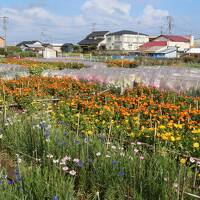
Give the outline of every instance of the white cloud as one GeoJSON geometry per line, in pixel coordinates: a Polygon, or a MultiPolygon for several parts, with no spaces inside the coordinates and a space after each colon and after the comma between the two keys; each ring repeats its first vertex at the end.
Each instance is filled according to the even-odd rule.
{"type": "Polygon", "coordinates": [[[83,4],[82,8],[83,14],[86,19],[92,19],[96,21],[97,22],[105,22],[119,23],[123,20],[129,21],[131,17],[130,16],[131,8],[132,8],[131,4],[123,2],[122,0],[88,0],[83,4]]]}
{"type": "Polygon", "coordinates": [[[81,16],[77,16],[73,17],[56,15],[41,7],[34,7],[30,8],[23,9],[5,8],[0,8],[0,16],[5,16],[9,17],[8,32],[8,37],[11,42],[29,39],[38,39],[42,40],[45,34],[46,39],[64,40],[68,43],[67,38],[72,41],[72,37],[69,37],[69,35],[73,30],[73,26],[77,28],[79,26],[85,24],[84,18],[81,16]],[[42,37],[41,32],[45,33],[42,37]]]}
{"type": "Polygon", "coordinates": [[[147,5],[142,12],[140,16],[136,17],[133,17],[135,8],[132,8],[132,4],[128,3],[123,0],[86,0],[82,6],[80,15],[72,16],[64,16],[57,14],[51,12],[40,6],[17,9],[17,8],[0,8],[0,16],[9,16],[8,35],[9,41],[17,41],[18,42],[22,40],[36,40],[34,39],[42,40],[46,39],[51,40],[55,42],[78,42],[86,34],[91,30],[91,26],[93,22],[97,22],[97,29],[107,30],[114,31],[112,30],[128,29],[136,31],[138,30],[138,26],[137,22],[140,21],[140,30],[143,27],[150,27],[161,22],[165,17],[169,15],[169,11],[154,8],[152,5],[147,5]]]}
{"type": "Polygon", "coordinates": [[[169,16],[169,12],[166,10],[157,9],[155,8],[151,5],[148,5],[144,8],[142,16],[139,19],[138,17],[138,21],[140,21],[143,26],[152,26],[160,24],[161,26],[161,24],[166,17],[169,16]]]}
{"type": "Polygon", "coordinates": [[[97,13],[107,15],[112,16],[116,14],[125,15],[129,15],[130,13],[131,8],[131,4],[125,3],[121,1],[117,0],[88,0],[83,4],[82,9],[86,12],[93,12],[97,11],[97,13]]]}

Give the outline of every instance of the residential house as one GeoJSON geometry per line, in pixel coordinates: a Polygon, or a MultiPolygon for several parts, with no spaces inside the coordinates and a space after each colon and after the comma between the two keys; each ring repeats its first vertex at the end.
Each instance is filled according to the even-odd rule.
{"type": "Polygon", "coordinates": [[[177,47],[172,46],[168,46],[168,42],[166,41],[154,41],[146,43],[139,48],[139,51],[141,55],[147,56],[155,58],[174,58],[179,57],[177,47]]]}
{"type": "Polygon", "coordinates": [[[17,43],[17,47],[20,47],[21,49],[21,50],[25,51],[29,50],[37,53],[42,54],[42,52],[44,49],[44,48],[43,44],[39,41],[24,41],[22,42],[18,44],[17,43]]]}
{"type": "Polygon", "coordinates": [[[121,31],[120,31],[112,33],[106,35],[106,48],[107,50],[118,51],[133,51],[138,49],[138,47],[149,41],[149,39],[148,35],[141,33],[128,30],[123,30],[121,31]]]}
{"type": "Polygon", "coordinates": [[[178,51],[180,51],[184,52],[185,50],[190,48],[194,46],[194,40],[193,36],[188,36],[172,35],[161,35],[159,36],[152,41],[155,42],[153,41],[158,42],[167,42],[167,46],[170,47],[177,47],[178,51]]]}
{"type": "Polygon", "coordinates": [[[78,45],[80,45],[83,50],[106,50],[106,35],[110,32],[108,31],[95,31],[87,35],[87,37],[79,42],[78,45]]]}
{"type": "Polygon", "coordinates": [[[58,53],[62,53],[62,51],[63,43],[50,43],[50,44],[52,48],[53,49],[58,53]]]}
{"type": "Polygon", "coordinates": [[[4,48],[5,46],[5,39],[2,37],[0,37],[0,48],[4,48]]]}
{"type": "Polygon", "coordinates": [[[67,52],[65,53],[72,52],[73,52],[74,48],[74,45],[71,43],[66,43],[64,44],[63,44],[61,48],[62,52],[67,52]]]}

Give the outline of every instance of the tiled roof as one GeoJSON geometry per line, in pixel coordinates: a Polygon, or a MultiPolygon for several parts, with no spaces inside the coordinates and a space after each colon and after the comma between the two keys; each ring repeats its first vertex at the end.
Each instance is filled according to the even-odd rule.
{"type": "Polygon", "coordinates": [[[108,34],[108,36],[118,35],[122,35],[126,34],[131,35],[137,35],[137,34],[146,36],[148,36],[142,33],[140,33],[133,31],[127,30],[123,30],[121,31],[120,31],[108,34]]]}
{"type": "Polygon", "coordinates": [[[78,44],[81,45],[97,45],[104,40],[103,38],[101,39],[95,39],[97,40],[91,39],[85,39],[79,42],[78,44]]]}
{"type": "Polygon", "coordinates": [[[149,42],[142,45],[141,48],[145,48],[157,46],[167,46],[167,41],[151,41],[153,42],[149,42]]]}
{"type": "Polygon", "coordinates": [[[39,41],[24,41],[18,44],[17,45],[17,46],[26,45],[31,45],[37,42],[42,43],[39,41]]]}
{"type": "Polygon", "coordinates": [[[173,35],[159,35],[161,36],[157,37],[158,40],[159,37],[163,37],[171,41],[178,42],[190,42],[190,39],[189,38],[185,36],[173,35]]]}
{"type": "Polygon", "coordinates": [[[110,32],[108,31],[95,31],[91,33],[87,36],[87,38],[90,37],[101,37],[102,36],[103,37],[108,33],[110,32]]]}

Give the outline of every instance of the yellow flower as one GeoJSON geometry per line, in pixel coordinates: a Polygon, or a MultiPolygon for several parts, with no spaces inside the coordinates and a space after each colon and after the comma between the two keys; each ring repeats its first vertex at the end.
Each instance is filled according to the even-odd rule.
{"type": "Polygon", "coordinates": [[[174,124],[174,127],[180,129],[184,128],[183,127],[183,124],[174,124]]]}
{"type": "Polygon", "coordinates": [[[127,119],[123,122],[126,124],[128,124],[129,121],[127,119]]]}
{"type": "Polygon", "coordinates": [[[198,129],[194,129],[192,132],[192,133],[197,134],[199,134],[200,132],[200,128],[198,129]]]}
{"type": "Polygon", "coordinates": [[[196,143],[193,143],[193,147],[195,148],[199,148],[200,144],[198,142],[194,142],[196,143]]]}
{"type": "Polygon", "coordinates": [[[171,138],[170,138],[173,143],[176,139],[175,138],[175,137],[171,136],[171,138]]]}
{"type": "Polygon", "coordinates": [[[63,118],[64,118],[64,114],[62,113],[59,115],[63,118]]]}
{"type": "Polygon", "coordinates": [[[179,137],[176,137],[176,141],[180,141],[181,140],[181,136],[177,136],[179,137]]]}
{"type": "Polygon", "coordinates": [[[91,130],[88,130],[86,133],[86,135],[90,136],[94,134],[93,133],[91,130]]]}
{"type": "Polygon", "coordinates": [[[180,161],[181,164],[185,164],[187,160],[185,158],[181,158],[180,161]]]}
{"type": "Polygon", "coordinates": [[[136,121],[138,120],[138,117],[133,117],[133,120],[136,121]]]}
{"type": "Polygon", "coordinates": [[[166,127],[163,125],[161,125],[157,128],[161,129],[165,129],[166,127]]]}
{"type": "Polygon", "coordinates": [[[135,134],[136,135],[133,131],[132,133],[131,131],[130,136],[131,137],[135,138],[135,134]]]}

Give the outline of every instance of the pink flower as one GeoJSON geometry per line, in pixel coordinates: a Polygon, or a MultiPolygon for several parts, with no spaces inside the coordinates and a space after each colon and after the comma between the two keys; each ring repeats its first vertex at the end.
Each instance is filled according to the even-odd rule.
{"type": "Polygon", "coordinates": [[[144,156],[140,156],[140,160],[144,160],[144,156]]]}

